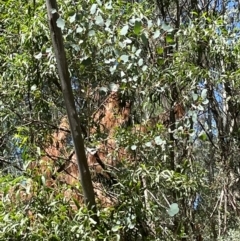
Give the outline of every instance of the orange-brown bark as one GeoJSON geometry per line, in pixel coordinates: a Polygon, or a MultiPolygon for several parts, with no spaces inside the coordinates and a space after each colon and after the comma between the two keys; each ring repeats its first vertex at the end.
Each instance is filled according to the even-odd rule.
{"type": "MultiPolygon", "coordinates": [[[[112,178],[106,170],[110,167],[114,167],[118,165],[123,158],[131,160],[130,154],[123,148],[118,148],[116,142],[114,135],[117,128],[129,122],[131,111],[131,106],[129,102],[122,103],[118,93],[116,92],[112,92],[101,105],[96,112],[92,115],[93,125],[90,129],[89,132],[91,136],[95,135],[101,137],[101,134],[104,134],[104,138],[97,147],[95,151],[88,151],[87,154],[88,164],[94,176],[99,174],[108,179],[112,178]]],[[[40,172],[44,173],[47,180],[46,185],[53,185],[57,182],[64,183],[71,185],[78,183],[78,168],[74,152],[67,151],[66,146],[67,135],[69,134],[69,125],[66,117],[63,117],[59,126],[59,128],[52,136],[52,144],[46,147],[45,151],[47,155],[42,157],[41,163],[38,167],[40,172]],[[63,162],[60,166],[59,162],[63,162]]],[[[133,126],[132,129],[133,133],[139,132],[142,133],[146,132],[149,127],[155,125],[160,122],[168,126],[169,113],[164,113],[159,116],[153,118],[143,125],[133,126]]],[[[98,182],[94,182],[95,193],[101,204],[105,206],[112,205],[116,200],[111,199],[101,188],[102,184],[98,182]]],[[[174,108],[176,117],[176,119],[181,119],[185,115],[184,110],[181,104],[176,104],[174,108]]],[[[70,197],[72,194],[68,191],[65,195],[70,197]]],[[[36,164],[29,167],[31,168],[36,167],[36,164]]]]}

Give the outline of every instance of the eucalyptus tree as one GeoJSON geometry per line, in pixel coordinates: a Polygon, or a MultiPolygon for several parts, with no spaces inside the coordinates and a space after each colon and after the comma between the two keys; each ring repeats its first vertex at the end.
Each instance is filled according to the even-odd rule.
{"type": "MultiPolygon", "coordinates": [[[[163,240],[191,239],[202,236],[214,240],[236,222],[238,183],[238,172],[239,128],[238,105],[239,80],[238,71],[239,45],[237,24],[238,20],[238,3],[225,1],[101,1],[59,1],[59,16],[57,23],[62,31],[75,101],[82,128],[86,130],[85,143],[87,147],[95,147],[100,143],[105,143],[104,135],[92,135],[89,130],[93,124],[92,115],[98,108],[111,90],[117,87],[122,100],[131,103],[131,122],[126,126],[120,126],[113,132],[116,143],[115,153],[123,149],[131,153],[131,157],[122,157],[120,167],[111,170],[116,177],[118,183],[110,187],[106,186],[107,193],[118,197],[119,204],[110,211],[100,210],[100,216],[106,225],[101,229],[114,239],[124,232],[130,238],[163,240]],[[134,133],[131,129],[138,125],[146,127],[147,131],[134,133]]],[[[28,3],[8,0],[0,5],[1,19],[0,45],[1,97],[1,154],[6,164],[13,160],[21,160],[19,167],[24,170],[29,161],[40,159],[50,135],[57,127],[65,111],[58,78],[55,59],[52,49],[47,23],[46,8],[44,2],[28,3]],[[13,154],[19,150],[18,159],[13,154]]],[[[88,225],[82,225],[81,235],[92,235],[88,225]]],[[[61,226],[65,233],[73,234],[67,226],[61,226]]],[[[87,215],[84,210],[78,220],[83,221],[87,215]]],[[[65,148],[72,149],[71,140],[65,148]]],[[[72,222],[74,229],[78,224],[72,222]]],[[[32,231],[37,232],[35,225],[32,231]]]]}

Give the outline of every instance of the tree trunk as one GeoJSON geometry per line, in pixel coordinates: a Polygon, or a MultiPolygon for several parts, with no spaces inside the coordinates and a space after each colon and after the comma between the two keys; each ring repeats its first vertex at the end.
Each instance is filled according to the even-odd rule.
{"type": "Polygon", "coordinates": [[[68,118],[71,132],[75,149],[79,172],[81,184],[82,186],[85,204],[86,204],[89,210],[93,211],[95,215],[94,218],[98,223],[98,219],[96,213],[97,209],[96,208],[95,198],[93,186],[89,169],[85,152],[84,141],[82,135],[80,126],[80,122],[78,118],[76,108],[75,106],[73,93],[71,85],[70,75],[69,75],[66,57],[61,30],[57,25],[56,21],[57,21],[59,17],[57,4],[56,0],[46,0],[50,31],[57,64],[59,76],[60,78],[63,96],[65,103],[68,118]]]}

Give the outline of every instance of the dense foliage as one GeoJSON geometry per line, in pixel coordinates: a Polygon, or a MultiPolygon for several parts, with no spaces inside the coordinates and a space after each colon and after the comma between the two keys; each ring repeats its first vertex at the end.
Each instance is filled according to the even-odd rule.
{"type": "MultiPolygon", "coordinates": [[[[68,130],[58,129],[62,119],[66,114],[49,31],[45,1],[0,1],[0,208],[0,240],[233,240],[240,238],[239,232],[235,231],[239,225],[239,161],[240,131],[239,110],[240,76],[239,67],[240,53],[239,30],[239,6],[237,1],[160,1],[90,0],[58,1],[60,17],[57,24],[62,30],[76,106],[82,126],[86,150],[93,149],[95,154],[97,146],[106,144],[108,139],[114,140],[114,149],[102,157],[103,164],[110,157],[117,161],[113,167],[107,167],[108,176],[114,177],[111,181],[102,175],[97,175],[92,169],[93,183],[101,183],[105,197],[113,197],[114,203],[105,207],[98,201],[99,224],[97,224],[80,200],[65,193],[76,189],[81,195],[81,186],[78,182],[74,185],[53,179],[54,185],[48,186],[46,172],[33,167],[32,163],[41,163],[46,156],[46,149],[53,143],[52,134],[61,131],[67,132],[63,147],[66,154],[58,153],[54,166],[61,167],[71,156],[74,147],[68,130]],[[109,111],[104,101],[114,92],[118,93],[118,106],[127,106],[129,111],[124,122],[110,125],[112,129],[102,128],[96,120],[96,113],[102,105],[109,111]]],[[[120,120],[124,114],[112,113],[120,120]]],[[[57,168],[50,171],[56,175],[57,168]]]]}

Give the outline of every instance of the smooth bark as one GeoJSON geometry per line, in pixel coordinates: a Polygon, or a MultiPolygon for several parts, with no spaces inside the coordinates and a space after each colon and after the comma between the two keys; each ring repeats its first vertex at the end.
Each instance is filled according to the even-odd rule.
{"type": "Polygon", "coordinates": [[[68,68],[61,29],[57,25],[57,21],[59,17],[57,4],[56,0],[46,0],[50,31],[55,55],[56,59],[59,77],[60,78],[62,91],[65,104],[71,132],[75,149],[76,156],[79,170],[80,179],[83,191],[85,204],[87,205],[88,209],[93,211],[95,214],[95,221],[99,221],[96,215],[96,207],[94,191],[90,173],[88,165],[84,145],[84,141],[82,135],[80,124],[75,105],[69,72],[68,73],[68,68]]]}

